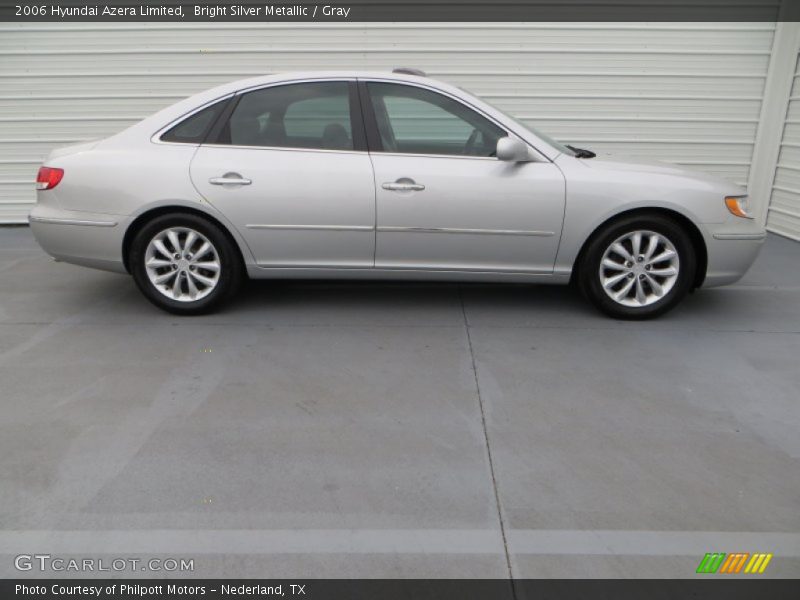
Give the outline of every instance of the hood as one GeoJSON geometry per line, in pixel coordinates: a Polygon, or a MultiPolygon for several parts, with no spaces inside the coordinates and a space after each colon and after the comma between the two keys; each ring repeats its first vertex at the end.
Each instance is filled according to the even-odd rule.
{"type": "Polygon", "coordinates": [[[655,160],[640,160],[621,156],[609,155],[600,155],[590,159],[577,159],[568,157],[573,160],[578,160],[588,168],[610,172],[641,173],[646,175],[675,177],[692,180],[698,183],[720,188],[727,194],[734,195],[747,193],[744,188],[724,178],[700,171],[674,164],[655,160]]]}

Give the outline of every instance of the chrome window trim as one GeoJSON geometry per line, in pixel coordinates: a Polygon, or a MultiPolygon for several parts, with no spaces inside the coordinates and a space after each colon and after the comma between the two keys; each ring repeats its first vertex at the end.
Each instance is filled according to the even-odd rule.
{"type": "Polygon", "coordinates": [[[218,144],[202,144],[197,146],[201,146],[204,148],[210,148],[227,149],[280,151],[326,153],[349,154],[357,154],[359,155],[368,154],[367,150],[347,150],[325,149],[305,148],[274,146],[256,146],[240,145],[218,144]]]}
{"type": "Polygon", "coordinates": [[[427,154],[394,152],[388,152],[380,151],[371,153],[371,154],[383,156],[410,157],[426,158],[445,159],[470,160],[492,161],[501,162],[495,157],[472,156],[466,155],[427,154]]]}

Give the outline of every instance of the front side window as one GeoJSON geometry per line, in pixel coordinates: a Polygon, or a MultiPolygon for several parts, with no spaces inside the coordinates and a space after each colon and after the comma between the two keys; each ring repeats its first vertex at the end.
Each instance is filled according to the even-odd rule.
{"type": "Polygon", "coordinates": [[[354,150],[353,131],[350,114],[350,97],[348,82],[314,82],[282,85],[266,88],[243,94],[215,143],[246,146],[341,150],[354,150]]]}
{"type": "Polygon", "coordinates": [[[494,156],[498,139],[506,135],[505,131],[464,104],[441,94],[417,87],[399,84],[373,82],[367,84],[383,151],[404,153],[490,157],[494,156]]]}

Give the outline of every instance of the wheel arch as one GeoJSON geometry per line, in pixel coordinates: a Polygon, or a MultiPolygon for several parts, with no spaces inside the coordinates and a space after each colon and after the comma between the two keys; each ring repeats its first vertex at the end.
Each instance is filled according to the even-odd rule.
{"type": "Polygon", "coordinates": [[[191,214],[205,219],[217,226],[229,240],[236,250],[243,267],[247,265],[241,243],[232,232],[229,226],[216,217],[203,210],[183,205],[161,205],[149,209],[138,215],[128,226],[123,237],[122,248],[123,264],[127,272],[131,273],[129,261],[131,246],[136,235],[146,224],[155,218],[167,214],[191,214]]]}
{"type": "Polygon", "coordinates": [[[662,207],[639,207],[615,214],[596,226],[592,232],[583,243],[575,259],[570,281],[575,282],[587,248],[603,228],[614,222],[630,217],[656,215],[668,217],[681,225],[688,233],[696,253],[697,263],[695,277],[692,287],[697,288],[701,286],[705,278],[708,264],[708,251],[701,231],[693,221],[685,215],[675,210],[662,207]]]}

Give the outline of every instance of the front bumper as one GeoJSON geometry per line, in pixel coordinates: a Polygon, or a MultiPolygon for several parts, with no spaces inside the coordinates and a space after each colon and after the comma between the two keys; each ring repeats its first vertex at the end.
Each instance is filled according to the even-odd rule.
{"type": "Polygon", "coordinates": [[[122,250],[124,234],[127,227],[129,217],[73,211],[66,211],[56,207],[37,204],[30,213],[29,220],[31,230],[38,243],[46,252],[57,260],[99,269],[122,273],[126,272],[123,262],[122,250]]]}
{"type": "Polygon", "coordinates": [[[702,287],[712,287],[730,284],[739,280],[751,266],[757,257],[766,238],[766,231],[759,225],[754,222],[732,217],[735,221],[730,220],[724,224],[715,226],[704,234],[708,256],[706,276],[702,287]]]}

